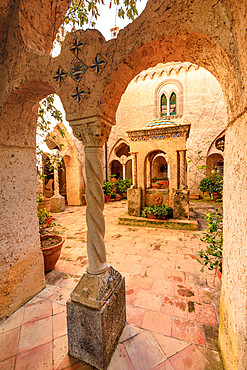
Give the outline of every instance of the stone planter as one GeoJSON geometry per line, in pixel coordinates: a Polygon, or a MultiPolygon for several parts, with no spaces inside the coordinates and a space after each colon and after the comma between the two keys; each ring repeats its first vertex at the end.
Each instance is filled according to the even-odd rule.
{"type": "Polygon", "coordinates": [[[48,211],[50,211],[50,198],[44,198],[42,202],[39,202],[37,208],[38,208],[38,212],[39,211],[46,209],[48,211]]]}
{"type": "Polygon", "coordinates": [[[57,240],[57,243],[49,247],[45,248],[46,247],[41,247],[42,253],[43,251],[45,272],[48,272],[52,270],[55,266],[60,256],[61,252],[62,246],[65,240],[63,237],[56,235],[51,235],[47,234],[40,237],[41,241],[41,242],[47,239],[56,240],[57,240]]]}

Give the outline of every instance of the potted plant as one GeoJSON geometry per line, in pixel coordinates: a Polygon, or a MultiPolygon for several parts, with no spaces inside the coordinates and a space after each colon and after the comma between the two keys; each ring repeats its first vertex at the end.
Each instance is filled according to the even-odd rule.
{"type": "Polygon", "coordinates": [[[120,201],[121,199],[121,195],[120,194],[116,194],[115,199],[116,201],[120,201]]]}
{"type": "Polygon", "coordinates": [[[164,205],[157,206],[155,205],[151,205],[153,206],[145,207],[144,207],[142,211],[141,216],[144,217],[151,219],[160,219],[164,220],[170,218],[172,218],[173,212],[172,208],[171,207],[167,207],[164,205]]]}
{"type": "Polygon", "coordinates": [[[38,211],[46,209],[48,211],[50,211],[50,198],[46,198],[41,194],[40,193],[37,199],[38,205],[38,211]]]}
{"type": "Polygon", "coordinates": [[[116,183],[116,189],[117,193],[122,195],[125,198],[127,198],[127,189],[131,187],[132,183],[132,179],[128,179],[122,180],[124,179],[119,179],[116,183]]]}
{"type": "Polygon", "coordinates": [[[105,202],[110,202],[112,194],[113,194],[113,184],[110,182],[105,182],[103,185],[103,190],[105,197],[105,202]]]}
{"type": "Polygon", "coordinates": [[[200,189],[203,193],[208,192],[210,196],[211,198],[212,196],[213,200],[219,199],[222,197],[223,187],[223,176],[218,175],[217,173],[214,173],[207,177],[206,177],[200,181],[199,189],[200,187],[200,189]]]}
{"type": "Polygon", "coordinates": [[[199,240],[207,243],[207,250],[202,250],[197,253],[198,257],[197,261],[203,265],[201,269],[203,273],[205,266],[210,270],[216,269],[215,270],[221,281],[222,267],[222,261],[223,239],[223,221],[222,210],[217,209],[214,213],[209,211],[205,216],[205,218],[208,223],[207,228],[203,234],[205,235],[199,240]]]}
{"type": "Polygon", "coordinates": [[[39,211],[38,210],[39,228],[41,245],[41,249],[43,253],[44,258],[44,262],[45,272],[51,271],[55,266],[60,256],[61,252],[62,246],[65,240],[64,238],[58,235],[52,234],[50,230],[55,224],[52,219],[52,216],[50,212],[44,209],[39,211]]]}

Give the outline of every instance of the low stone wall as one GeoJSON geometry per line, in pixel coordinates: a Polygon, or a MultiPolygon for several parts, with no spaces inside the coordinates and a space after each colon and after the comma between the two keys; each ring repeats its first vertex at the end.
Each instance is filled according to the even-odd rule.
{"type": "Polygon", "coordinates": [[[146,206],[157,205],[162,205],[169,206],[169,190],[167,189],[146,189],[145,194],[145,204],[146,206]]]}

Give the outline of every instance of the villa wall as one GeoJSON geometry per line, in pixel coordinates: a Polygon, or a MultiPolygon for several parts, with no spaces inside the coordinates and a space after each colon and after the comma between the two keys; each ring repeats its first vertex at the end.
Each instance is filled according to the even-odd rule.
{"type": "Polygon", "coordinates": [[[200,179],[204,176],[202,171],[198,171],[197,166],[199,165],[206,164],[206,156],[211,143],[215,138],[224,128],[227,122],[227,114],[222,90],[219,83],[216,79],[209,71],[188,62],[189,63],[177,63],[159,64],[155,68],[151,68],[142,72],[131,81],[122,97],[117,111],[116,124],[113,128],[108,143],[108,155],[116,142],[119,138],[123,138],[128,141],[127,130],[140,129],[157,116],[156,97],[156,88],[164,81],[173,80],[181,82],[183,89],[183,94],[182,105],[183,113],[181,117],[170,118],[178,123],[190,123],[191,127],[190,136],[187,142],[187,159],[192,158],[188,162],[188,185],[192,192],[197,192],[200,179]],[[198,162],[198,150],[202,150],[203,160],[198,162]]]}

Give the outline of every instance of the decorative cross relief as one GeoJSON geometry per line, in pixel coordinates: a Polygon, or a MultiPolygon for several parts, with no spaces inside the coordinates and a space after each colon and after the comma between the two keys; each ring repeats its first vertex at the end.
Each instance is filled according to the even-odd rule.
{"type": "MultiPolygon", "coordinates": [[[[88,69],[94,72],[98,75],[101,73],[107,63],[105,58],[98,52],[89,67],[79,58],[79,54],[82,50],[85,44],[85,43],[78,40],[78,38],[75,38],[70,49],[69,49],[77,58],[73,60],[68,72],[60,65],[53,78],[56,82],[60,84],[64,81],[68,74],[75,82],[79,83],[88,69]]],[[[79,103],[85,98],[88,93],[85,88],[81,87],[82,86],[77,85],[74,91],[71,95],[72,98],[79,103]]]]}

